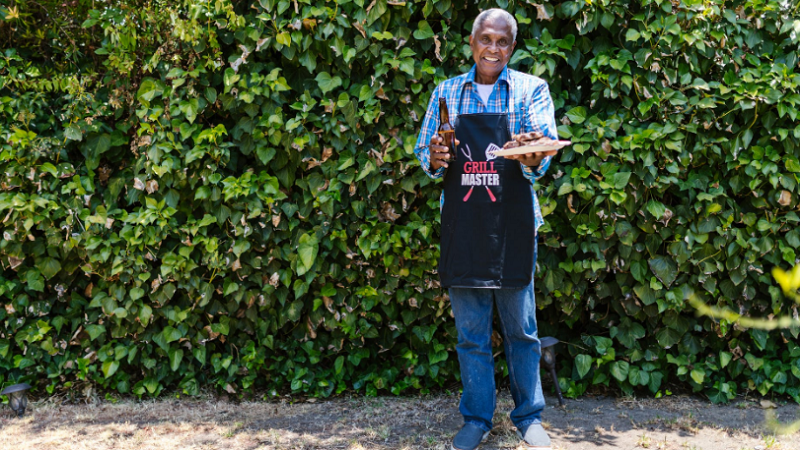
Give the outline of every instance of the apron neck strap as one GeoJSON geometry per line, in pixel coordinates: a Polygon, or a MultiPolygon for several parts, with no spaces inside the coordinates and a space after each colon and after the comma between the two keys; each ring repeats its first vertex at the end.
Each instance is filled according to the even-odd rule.
{"type": "MultiPolygon", "coordinates": [[[[464,92],[466,88],[467,83],[465,82],[462,86],[461,90],[460,90],[458,106],[456,112],[457,116],[461,114],[463,99],[464,92]]],[[[508,114],[511,94],[510,90],[510,83],[506,80],[507,90],[507,95],[506,97],[504,113],[508,114]]],[[[476,83],[473,79],[472,83],[474,88],[477,89],[475,86],[476,83]]],[[[499,78],[495,83],[495,85],[500,82],[499,78]]]]}

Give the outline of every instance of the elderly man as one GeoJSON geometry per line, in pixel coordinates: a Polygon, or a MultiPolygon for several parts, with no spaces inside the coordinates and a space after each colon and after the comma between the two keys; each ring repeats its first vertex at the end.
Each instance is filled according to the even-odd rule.
{"type": "Polygon", "coordinates": [[[442,285],[448,288],[458,334],[457,350],[463,386],[460,408],[465,423],[453,440],[452,449],[473,450],[489,436],[496,399],[491,341],[494,305],[498,310],[515,408],[509,415],[524,446],[535,449],[550,449],[550,439],[541,424],[541,413],[545,404],[539,374],[541,347],[537,331],[533,276],[536,258],[536,231],[543,222],[533,183],[544,174],[555,151],[533,153],[497,158],[490,151],[511,140],[512,134],[536,131],[558,140],[553,105],[548,86],[542,79],[506,68],[516,44],[517,25],[513,16],[504,10],[490,8],[475,19],[469,41],[475,64],[469,72],[443,82],[434,89],[414,151],[424,171],[433,178],[445,177],[441,205],[442,215],[440,273],[442,285]],[[455,130],[457,156],[450,153],[439,135],[439,98],[444,98],[455,130]]]}

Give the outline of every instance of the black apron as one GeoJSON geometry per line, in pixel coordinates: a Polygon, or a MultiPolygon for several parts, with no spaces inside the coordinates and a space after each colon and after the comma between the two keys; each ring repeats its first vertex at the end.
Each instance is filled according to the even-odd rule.
{"type": "Polygon", "coordinates": [[[444,203],[442,218],[439,274],[442,287],[491,288],[518,288],[527,286],[532,279],[535,230],[531,182],[523,176],[519,162],[486,154],[487,150],[498,149],[511,139],[507,113],[458,114],[455,123],[455,136],[459,140],[457,160],[449,164],[444,180],[444,203]]]}

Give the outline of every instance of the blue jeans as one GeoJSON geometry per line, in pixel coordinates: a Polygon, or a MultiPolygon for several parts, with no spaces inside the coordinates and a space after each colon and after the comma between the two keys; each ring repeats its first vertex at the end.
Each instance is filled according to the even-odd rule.
{"type": "MultiPolygon", "coordinates": [[[[541,422],[541,413],[545,405],[541,384],[539,369],[541,350],[535,313],[534,280],[525,288],[494,289],[450,288],[449,293],[458,333],[457,352],[460,366],[463,389],[459,408],[465,422],[474,424],[486,431],[491,430],[493,414],[496,406],[496,392],[494,378],[494,361],[491,341],[493,317],[493,305],[496,304],[501,326],[504,348],[509,371],[511,391],[516,407],[509,416],[518,430],[524,430],[529,424],[541,422]]],[[[535,246],[534,255],[534,274],[537,254],[535,246]]]]}

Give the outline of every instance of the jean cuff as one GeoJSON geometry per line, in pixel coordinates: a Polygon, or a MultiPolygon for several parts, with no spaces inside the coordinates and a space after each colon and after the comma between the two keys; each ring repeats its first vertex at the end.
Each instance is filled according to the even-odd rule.
{"type": "Polygon", "coordinates": [[[524,434],[524,433],[526,429],[529,425],[542,422],[541,419],[532,419],[534,420],[529,420],[522,422],[519,424],[515,425],[518,430],[522,433],[524,434]]]}
{"type": "Polygon", "coordinates": [[[487,432],[491,431],[491,428],[486,426],[486,424],[482,422],[470,420],[469,421],[465,420],[465,424],[469,423],[478,427],[484,431],[485,432],[487,432]]]}

